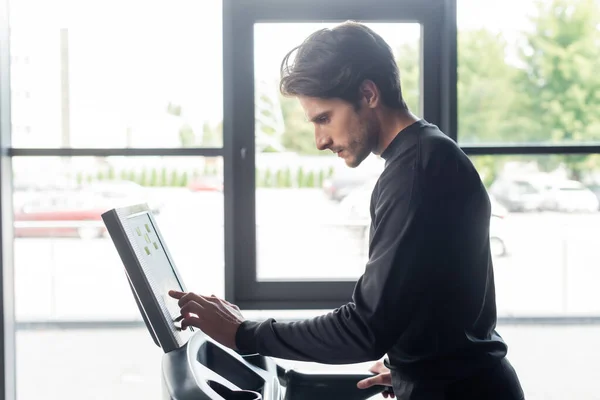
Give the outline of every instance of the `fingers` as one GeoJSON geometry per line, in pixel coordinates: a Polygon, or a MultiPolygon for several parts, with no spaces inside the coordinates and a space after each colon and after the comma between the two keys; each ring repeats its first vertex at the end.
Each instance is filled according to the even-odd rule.
{"type": "Polygon", "coordinates": [[[238,311],[240,310],[238,306],[232,303],[231,303],[224,299],[222,299],[212,294],[211,296],[206,298],[209,301],[223,304],[228,306],[238,311]]]}
{"type": "Polygon", "coordinates": [[[365,389],[377,384],[376,380],[377,376],[375,377],[369,378],[362,380],[357,383],[357,387],[360,389],[365,389]]]}
{"type": "Polygon", "coordinates": [[[388,368],[385,365],[383,361],[378,361],[374,364],[373,364],[369,370],[371,372],[377,374],[385,373],[390,372],[388,368]]]}
{"type": "Polygon", "coordinates": [[[174,290],[171,290],[168,292],[169,296],[170,296],[176,299],[180,299],[187,293],[174,290]]]}
{"type": "Polygon", "coordinates": [[[201,303],[202,300],[210,302],[217,304],[220,303],[231,307],[236,310],[240,310],[238,306],[214,295],[214,294],[209,297],[200,295],[190,292],[188,293],[174,290],[170,290],[168,293],[170,297],[180,300],[179,305],[180,307],[192,300],[201,303]]]}
{"type": "Polygon", "coordinates": [[[182,320],[181,325],[181,329],[184,330],[191,326],[201,329],[202,329],[202,321],[200,318],[196,317],[187,317],[182,320]]]}
{"type": "Polygon", "coordinates": [[[357,387],[360,389],[365,389],[375,385],[391,386],[391,374],[387,373],[384,373],[368,378],[362,380],[357,383],[357,387]]]}
{"type": "MultiPolygon", "coordinates": [[[[204,307],[200,304],[194,301],[190,301],[185,304],[185,305],[181,307],[180,311],[182,316],[184,320],[190,317],[190,314],[201,315],[205,307],[204,307]]],[[[183,320],[182,323],[183,325],[183,320]]]]}
{"type": "Polygon", "coordinates": [[[184,306],[188,303],[193,301],[201,305],[203,305],[207,304],[207,302],[206,298],[200,295],[190,292],[184,294],[184,295],[180,297],[178,303],[179,307],[183,307],[184,306]]]}

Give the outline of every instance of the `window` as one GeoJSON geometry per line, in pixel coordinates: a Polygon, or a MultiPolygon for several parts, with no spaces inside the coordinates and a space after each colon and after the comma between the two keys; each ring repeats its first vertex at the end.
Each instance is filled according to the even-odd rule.
{"type": "Polygon", "coordinates": [[[222,161],[219,157],[16,157],[13,161],[14,183],[14,240],[15,308],[17,327],[17,367],[19,399],[50,398],[78,398],[92,387],[99,398],[127,398],[127,392],[144,393],[143,385],[156,388],[160,376],[152,374],[141,361],[147,360],[158,369],[161,351],[152,352],[151,340],[144,328],[131,322],[142,320],[126,280],[122,263],[99,216],[110,208],[146,202],[154,212],[168,246],[186,284],[190,290],[224,296],[224,271],[222,161]],[[123,354],[136,354],[138,347],[148,353],[135,360],[123,354]],[[51,330],[51,326],[80,328],[77,330],[51,330]],[[81,368],[83,352],[90,368],[81,368]],[[66,375],[70,380],[66,394],[64,381],[66,375]],[[30,384],[33,377],[39,377],[35,385],[30,384]]]}
{"type": "Polygon", "coordinates": [[[222,147],[222,70],[221,1],[216,0],[197,2],[189,0],[181,0],[174,3],[160,2],[140,8],[136,1],[91,3],[84,9],[64,0],[47,7],[38,0],[10,1],[11,51],[15,60],[11,76],[11,85],[20,88],[30,103],[28,116],[35,128],[34,135],[13,134],[12,145],[19,148],[135,148],[222,147]],[[30,10],[44,10],[44,23],[40,23],[30,10]],[[16,60],[30,60],[26,65],[16,60]],[[36,95],[29,97],[30,91],[36,95]]]}
{"type": "MultiPolygon", "coordinates": [[[[10,43],[11,58],[5,45],[1,59],[12,60],[9,83],[0,93],[1,121],[11,122],[13,130],[3,122],[1,132],[2,264],[8,288],[14,271],[14,326],[4,326],[7,340],[15,334],[17,344],[3,349],[15,352],[16,365],[8,355],[4,371],[16,371],[16,399],[142,398],[157,399],[161,391],[160,371],[161,349],[154,348],[135,303],[117,253],[100,220],[100,213],[114,207],[146,201],[153,209],[172,254],[189,290],[225,295],[223,113],[222,64],[222,0],[198,1],[181,0],[144,4],[135,1],[80,3],[61,0],[52,4],[37,0],[10,1],[10,30],[2,23],[2,41],[10,43]]],[[[9,78],[6,62],[1,69],[3,82],[9,78]]],[[[7,322],[12,302],[3,303],[7,322]]],[[[7,377],[8,399],[13,380],[7,377]]]]}

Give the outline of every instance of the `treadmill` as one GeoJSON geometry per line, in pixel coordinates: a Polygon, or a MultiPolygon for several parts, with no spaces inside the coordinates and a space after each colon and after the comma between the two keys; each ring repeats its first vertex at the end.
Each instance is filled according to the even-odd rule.
{"type": "Polygon", "coordinates": [[[257,354],[241,354],[215,341],[199,329],[190,327],[183,331],[176,320],[180,314],[177,301],[168,295],[169,290],[186,291],[185,287],[152,213],[146,204],[112,209],[102,214],[102,218],[123,264],[132,293],[151,338],[164,352],[162,360],[162,400],[265,400],[334,399],[357,400],[370,398],[386,389],[383,385],[359,390],[355,384],[360,380],[372,376],[372,373],[311,373],[280,367],[273,359],[257,354]]]}

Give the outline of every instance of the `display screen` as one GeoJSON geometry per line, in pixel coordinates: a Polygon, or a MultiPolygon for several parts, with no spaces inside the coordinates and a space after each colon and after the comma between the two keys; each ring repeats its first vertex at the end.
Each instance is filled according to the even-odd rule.
{"type": "Polygon", "coordinates": [[[140,263],[149,282],[154,295],[158,302],[165,317],[171,326],[171,329],[176,330],[175,325],[173,321],[180,315],[180,309],[177,300],[168,295],[169,290],[174,290],[183,291],[182,287],[175,273],[163,246],[158,237],[151,219],[147,213],[143,213],[128,218],[131,238],[129,239],[135,241],[132,243],[137,249],[137,253],[140,263]]]}

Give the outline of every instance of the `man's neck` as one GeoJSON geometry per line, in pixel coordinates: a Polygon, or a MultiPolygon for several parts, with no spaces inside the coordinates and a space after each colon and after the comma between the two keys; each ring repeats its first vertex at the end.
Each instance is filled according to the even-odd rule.
{"type": "Polygon", "coordinates": [[[407,127],[418,121],[420,119],[417,117],[408,110],[404,111],[396,111],[384,114],[380,117],[381,127],[380,135],[377,152],[374,154],[381,155],[399,133],[407,127]]]}

